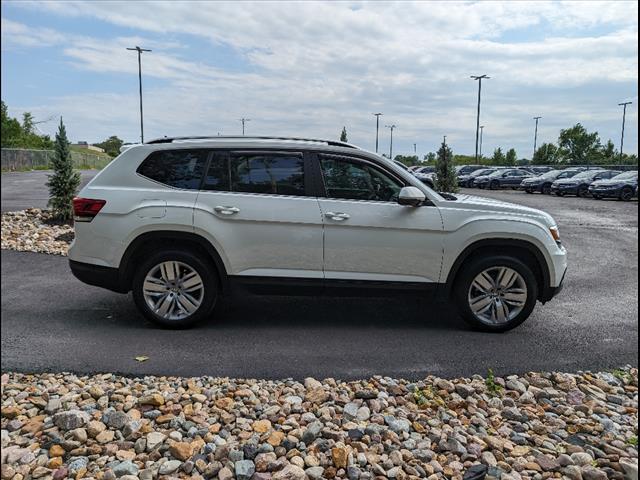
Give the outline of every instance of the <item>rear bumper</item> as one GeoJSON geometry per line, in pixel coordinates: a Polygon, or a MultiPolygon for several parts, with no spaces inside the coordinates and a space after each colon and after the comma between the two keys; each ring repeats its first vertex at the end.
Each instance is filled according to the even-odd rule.
{"type": "Polygon", "coordinates": [[[119,270],[116,268],[107,267],[69,260],[70,269],[75,277],[84,283],[100,287],[119,293],[125,293],[128,291],[122,285],[120,281],[119,270]]]}

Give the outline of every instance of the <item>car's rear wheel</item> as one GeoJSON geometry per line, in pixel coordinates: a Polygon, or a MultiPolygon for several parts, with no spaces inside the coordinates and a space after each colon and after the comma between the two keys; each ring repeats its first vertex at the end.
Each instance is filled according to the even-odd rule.
{"type": "Polygon", "coordinates": [[[494,256],[496,257],[480,258],[472,262],[462,271],[457,280],[454,289],[454,295],[457,306],[464,320],[473,327],[486,331],[495,332],[503,332],[516,327],[526,320],[534,308],[538,294],[538,287],[536,278],[530,267],[518,259],[508,256],[494,256]]]}
{"type": "Polygon", "coordinates": [[[624,187],[621,191],[620,195],[620,199],[624,201],[630,201],[633,196],[633,189],[630,187],[624,187]]]}
{"type": "Polygon", "coordinates": [[[132,287],[133,297],[137,307],[145,317],[154,323],[168,328],[186,328],[210,316],[215,305],[218,295],[218,284],[214,269],[210,262],[198,255],[186,250],[158,251],[150,256],[140,265],[134,276],[132,287]]]}

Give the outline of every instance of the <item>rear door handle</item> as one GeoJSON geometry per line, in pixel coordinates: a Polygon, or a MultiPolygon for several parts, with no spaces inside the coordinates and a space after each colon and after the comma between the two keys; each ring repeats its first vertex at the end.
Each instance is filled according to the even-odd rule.
{"type": "Polygon", "coordinates": [[[240,210],[239,208],[231,206],[215,206],[214,209],[215,212],[225,215],[232,215],[237,214],[240,210]]]}
{"type": "Polygon", "coordinates": [[[342,221],[346,220],[350,218],[350,215],[346,213],[340,212],[326,212],[325,216],[333,220],[338,221],[342,221]]]}

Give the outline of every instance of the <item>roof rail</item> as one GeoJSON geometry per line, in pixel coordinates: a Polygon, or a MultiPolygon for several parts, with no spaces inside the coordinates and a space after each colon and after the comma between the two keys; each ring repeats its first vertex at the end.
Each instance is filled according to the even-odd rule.
{"type": "Polygon", "coordinates": [[[214,136],[192,136],[168,137],[158,138],[145,142],[145,144],[150,144],[173,143],[174,141],[195,140],[235,139],[238,140],[242,139],[251,140],[278,140],[291,141],[308,142],[323,143],[331,146],[335,146],[359,149],[359,147],[345,142],[321,139],[316,139],[292,137],[257,136],[223,136],[218,135],[214,136]]]}

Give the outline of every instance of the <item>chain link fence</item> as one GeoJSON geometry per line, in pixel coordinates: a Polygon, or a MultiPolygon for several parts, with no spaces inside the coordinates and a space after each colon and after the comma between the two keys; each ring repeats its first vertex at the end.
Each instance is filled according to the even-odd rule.
{"type": "MultiPolygon", "coordinates": [[[[16,171],[27,170],[50,169],[55,152],[50,150],[15,149],[1,148],[1,167],[2,171],[16,171]]],[[[71,151],[71,156],[74,168],[79,169],[103,169],[112,159],[107,157],[90,153],[71,151]]]]}

